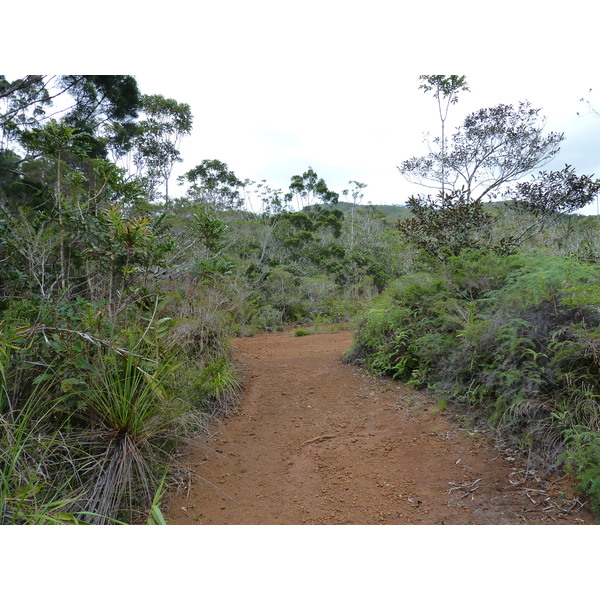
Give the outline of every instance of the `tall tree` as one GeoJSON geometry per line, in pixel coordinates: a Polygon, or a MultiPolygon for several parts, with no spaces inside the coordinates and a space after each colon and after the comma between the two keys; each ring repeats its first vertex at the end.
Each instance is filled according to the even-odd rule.
{"type": "Polygon", "coordinates": [[[364,190],[368,185],[357,181],[349,181],[350,189],[346,189],[341,192],[346,197],[350,194],[353,202],[351,210],[350,237],[350,241],[349,245],[351,251],[354,247],[354,242],[355,238],[354,231],[355,218],[356,208],[364,196],[364,190]]]}
{"type": "Polygon", "coordinates": [[[42,128],[37,128],[23,133],[22,140],[28,149],[42,157],[50,158],[54,163],[55,168],[54,181],[54,204],[53,215],[58,221],[61,230],[60,249],[60,269],[59,286],[62,292],[67,291],[68,283],[68,258],[63,229],[64,225],[64,203],[63,184],[68,171],[67,162],[69,155],[83,157],[88,150],[87,141],[89,136],[85,133],[76,131],[75,127],[69,127],[63,123],[52,120],[42,128]]]}
{"type": "Polygon", "coordinates": [[[35,126],[39,123],[39,119],[45,116],[45,108],[51,105],[54,98],[65,91],[60,89],[53,94],[49,91],[50,84],[55,78],[42,75],[28,75],[13,81],[8,81],[4,75],[0,75],[0,130],[3,135],[3,146],[7,145],[8,141],[13,140],[18,136],[18,132],[24,128],[35,126]]]}
{"type": "Polygon", "coordinates": [[[461,91],[470,91],[465,76],[452,75],[448,76],[442,75],[421,75],[419,79],[423,83],[418,87],[426,92],[433,91],[434,98],[437,100],[439,115],[441,123],[441,136],[439,140],[441,151],[441,175],[442,195],[445,191],[445,175],[446,141],[445,127],[450,105],[458,103],[458,93],[461,91]]]}
{"type": "Polygon", "coordinates": [[[477,111],[468,116],[452,138],[452,148],[444,155],[440,152],[431,152],[428,156],[405,160],[399,170],[406,177],[440,189],[437,197],[415,195],[407,202],[413,215],[409,220],[397,222],[397,227],[409,241],[441,260],[466,248],[491,247],[497,251],[510,251],[513,243],[495,244],[486,234],[492,223],[482,204],[485,197],[494,195],[504,186],[521,178],[549,161],[558,153],[563,134],[553,133],[542,135],[543,122],[540,118],[538,109],[532,109],[529,103],[522,102],[516,108],[509,104],[477,111]],[[450,185],[450,192],[444,187],[450,185]]]}
{"type": "Polygon", "coordinates": [[[239,179],[227,164],[217,159],[205,159],[201,163],[178,178],[180,183],[189,183],[188,196],[193,202],[219,210],[228,210],[240,208],[243,201],[240,191],[245,187],[245,182],[239,179]]]}
{"type": "Polygon", "coordinates": [[[458,128],[452,139],[452,147],[444,156],[439,152],[431,152],[426,156],[406,159],[398,169],[407,179],[442,190],[447,183],[452,190],[465,188],[465,200],[482,199],[506,184],[517,180],[550,161],[558,152],[565,135],[557,133],[543,134],[544,121],[540,116],[540,110],[532,108],[529,102],[521,102],[517,107],[501,104],[495,107],[479,110],[467,116],[462,126],[458,128]]]}
{"type": "Polygon", "coordinates": [[[88,152],[95,157],[106,157],[108,148],[119,150],[134,133],[133,123],[138,114],[140,95],[135,77],[126,75],[29,75],[10,82],[4,76],[0,76],[0,127],[6,139],[17,140],[19,133],[35,127],[41,127],[46,120],[60,116],[60,121],[80,132],[89,134],[90,146],[88,152]],[[46,114],[58,96],[62,96],[60,110],[56,110],[56,114],[46,114]]]}
{"type": "Polygon", "coordinates": [[[336,204],[339,198],[339,194],[330,190],[322,177],[320,179],[316,172],[309,166],[306,172],[301,175],[296,175],[292,176],[287,197],[288,201],[296,200],[299,208],[304,208],[316,202],[321,202],[325,204],[336,204]]]}
{"type": "Polygon", "coordinates": [[[175,162],[181,162],[179,147],[183,137],[191,132],[193,119],[190,106],[159,95],[143,95],[141,105],[145,117],[139,124],[136,138],[135,161],[139,168],[144,169],[150,181],[157,185],[161,183],[165,185],[165,204],[169,206],[169,181],[175,162]]]}
{"type": "Polygon", "coordinates": [[[116,154],[123,152],[128,145],[135,131],[135,121],[138,115],[142,98],[134,77],[129,75],[87,75],[81,76],[70,75],[59,78],[61,87],[67,90],[75,102],[71,110],[65,114],[63,121],[78,131],[88,133],[91,141],[91,156],[105,158],[109,148],[114,150],[116,154]]]}

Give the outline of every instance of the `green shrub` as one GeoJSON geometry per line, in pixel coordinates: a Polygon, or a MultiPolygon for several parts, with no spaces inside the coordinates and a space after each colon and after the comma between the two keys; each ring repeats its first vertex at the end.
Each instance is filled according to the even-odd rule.
{"type": "Polygon", "coordinates": [[[197,375],[193,375],[188,383],[184,392],[194,407],[210,415],[216,415],[227,412],[236,406],[240,390],[240,384],[238,375],[228,356],[223,355],[215,358],[208,358],[200,368],[196,369],[197,375]]]}
{"type": "Polygon", "coordinates": [[[568,444],[568,448],[563,455],[567,470],[577,475],[579,491],[590,496],[591,505],[596,518],[600,520],[600,431],[589,431],[579,427],[566,432],[566,437],[568,444]]]}
{"type": "Polygon", "coordinates": [[[282,312],[274,307],[268,305],[262,307],[258,313],[254,321],[257,328],[262,329],[275,328],[278,326],[282,325],[282,312]]]}
{"type": "Polygon", "coordinates": [[[576,423],[589,432],[600,427],[600,322],[594,290],[600,289],[600,266],[581,264],[568,256],[532,255],[497,256],[477,251],[470,251],[449,259],[447,264],[424,263],[425,270],[406,275],[390,285],[358,322],[353,346],[345,359],[364,364],[374,371],[421,386],[427,384],[453,403],[466,405],[473,413],[484,417],[502,435],[531,450],[530,457],[551,468],[567,444],[565,431],[576,423]]]}
{"type": "Polygon", "coordinates": [[[294,330],[294,334],[296,337],[300,337],[310,335],[314,332],[301,328],[299,328],[294,330]]]}

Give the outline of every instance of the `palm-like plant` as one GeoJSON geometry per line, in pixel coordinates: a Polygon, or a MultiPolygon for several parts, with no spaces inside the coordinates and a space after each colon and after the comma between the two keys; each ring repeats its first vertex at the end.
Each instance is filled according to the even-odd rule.
{"type": "Polygon", "coordinates": [[[91,428],[80,435],[80,441],[90,456],[88,467],[92,474],[87,483],[83,510],[99,515],[91,519],[94,523],[105,523],[119,515],[122,510],[129,510],[131,516],[137,503],[152,504],[153,493],[158,484],[159,477],[157,473],[167,454],[184,407],[177,399],[172,397],[164,383],[174,367],[167,361],[153,367],[153,373],[148,367],[152,364],[131,353],[122,355],[114,352],[101,353],[99,376],[92,380],[83,395],[85,405],[91,428]]]}

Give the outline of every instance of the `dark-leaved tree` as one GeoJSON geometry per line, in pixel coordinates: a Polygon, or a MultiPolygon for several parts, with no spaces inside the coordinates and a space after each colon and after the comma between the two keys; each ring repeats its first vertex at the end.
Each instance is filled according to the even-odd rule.
{"type": "Polygon", "coordinates": [[[396,226],[406,240],[440,261],[445,261],[451,256],[455,256],[467,248],[476,249],[484,247],[488,242],[487,232],[491,223],[491,217],[485,210],[481,199],[468,201],[463,190],[455,190],[447,193],[439,192],[438,197],[425,196],[411,197],[407,203],[412,213],[411,218],[397,221],[396,226]]]}
{"type": "Polygon", "coordinates": [[[410,158],[397,168],[408,180],[441,190],[437,197],[418,195],[412,197],[408,204],[413,217],[405,222],[398,222],[397,227],[408,240],[435,257],[442,259],[468,248],[493,248],[497,251],[507,252],[515,245],[504,239],[500,244],[493,242],[487,232],[491,222],[482,205],[484,198],[493,199],[504,186],[518,180],[549,161],[557,154],[564,135],[556,133],[543,134],[543,122],[537,109],[532,108],[528,102],[522,102],[516,107],[504,104],[474,112],[468,116],[454,134],[451,147],[430,152],[427,156],[410,158]]]}
{"type": "Polygon", "coordinates": [[[69,75],[60,77],[59,85],[71,95],[75,102],[72,108],[64,117],[63,122],[77,131],[87,133],[91,142],[90,156],[95,157],[106,158],[110,148],[118,155],[126,149],[135,131],[134,123],[137,118],[142,98],[134,77],[129,75],[69,75]]]}
{"type": "Polygon", "coordinates": [[[541,171],[529,181],[517,183],[514,189],[507,191],[505,195],[509,200],[509,207],[520,214],[532,215],[535,219],[525,227],[511,239],[511,244],[518,247],[544,229],[591,203],[600,191],[600,180],[594,180],[592,176],[584,175],[578,176],[572,166],[566,165],[561,171],[541,171]]]}

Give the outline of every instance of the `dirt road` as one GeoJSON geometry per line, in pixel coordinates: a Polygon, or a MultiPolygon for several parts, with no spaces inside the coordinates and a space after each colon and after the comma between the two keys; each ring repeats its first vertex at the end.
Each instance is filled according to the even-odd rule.
{"type": "Polygon", "coordinates": [[[234,340],[235,358],[246,367],[246,386],[239,410],[189,447],[181,462],[193,475],[189,484],[171,497],[166,517],[170,524],[592,524],[594,519],[578,499],[560,490],[565,481],[546,481],[531,473],[517,456],[498,451],[482,433],[466,429],[444,417],[428,395],[340,362],[341,353],[351,345],[351,334],[347,332],[296,337],[289,332],[234,340]]]}

